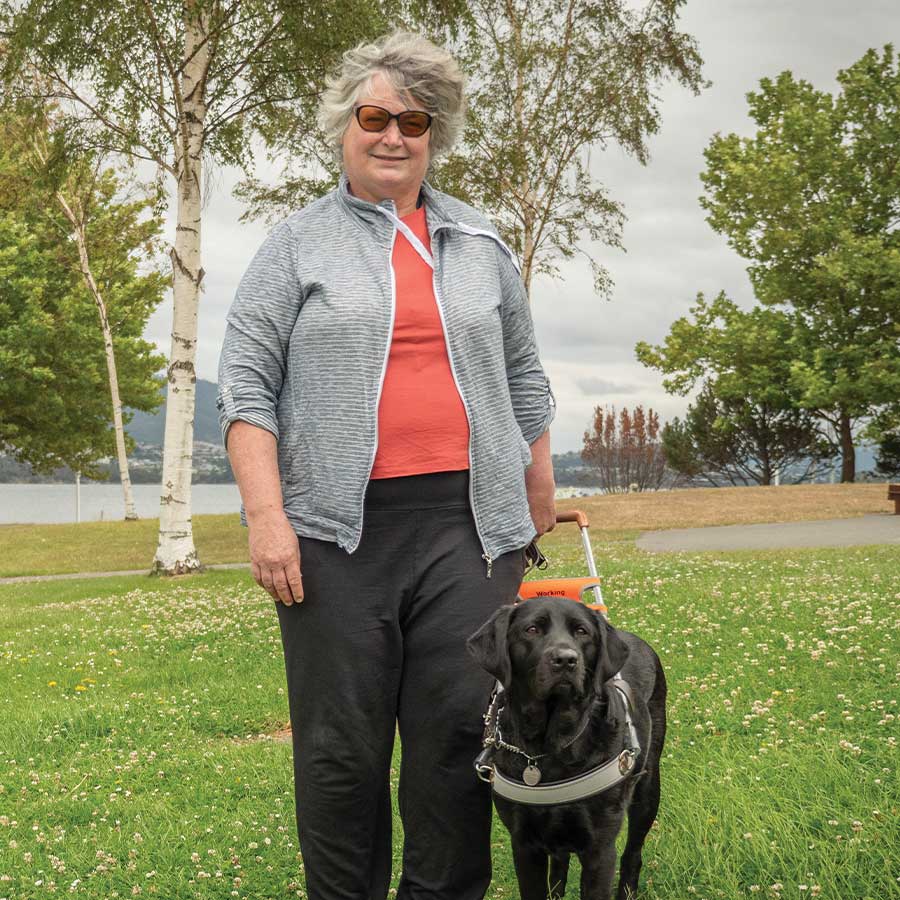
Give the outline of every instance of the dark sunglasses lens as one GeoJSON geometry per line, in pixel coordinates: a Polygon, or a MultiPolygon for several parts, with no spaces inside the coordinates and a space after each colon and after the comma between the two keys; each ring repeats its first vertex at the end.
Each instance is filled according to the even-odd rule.
{"type": "Polygon", "coordinates": [[[383,130],[387,125],[389,121],[389,115],[386,111],[374,106],[361,106],[358,110],[357,117],[360,125],[364,130],[374,132],[383,130]]]}
{"type": "Polygon", "coordinates": [[[420,112],[411,111],[402,113],[398,120],[398,124],[401,131],[405,136],[417,137],[422,135],[428,130],[430,123],[430,119],[428,115],[420,112]]]}

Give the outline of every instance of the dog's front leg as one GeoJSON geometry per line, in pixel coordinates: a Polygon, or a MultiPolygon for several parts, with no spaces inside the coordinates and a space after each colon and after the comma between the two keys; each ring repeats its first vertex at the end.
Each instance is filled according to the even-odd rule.
{"type": "Polygon", "coordinates": [[[579,855],[582,867],[580,891],[580,900],[611,900],[616,861],[616,850],[614,840],[603,842],[589,851],[579,855]]]}
{"type": "Polygon", "coordinates": [[[548,867],[549,859],[547,854],[539,850],[531,849],[514,842],[513,847],[513,856],[515,869],[520,892],[521,900],[548,900],[549,892],[549,872],[548,867]]]}

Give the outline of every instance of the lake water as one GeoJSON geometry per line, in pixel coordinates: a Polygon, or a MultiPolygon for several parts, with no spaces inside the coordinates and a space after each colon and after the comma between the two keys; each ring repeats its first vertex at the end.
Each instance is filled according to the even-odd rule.
{"type": "MultiPolygon", "coordinates": [[[[35,523],[72,523],[76,521],[76,489],[74,484],[0,484],[0,524],[35,523]]],[[[80,490],[80,521],[119,520],[124,519],[124,502],[120,484],[82,483],[80,490]]],[[[192,513],[200,514],[239,513],[240,497],[236,484],[194,484],[192,488],[192,513]]],[[[139,518],[157,518],[159,513],[160,486],[155,484],[135,484],[132,489],[139,518]]],[[[560,488],[557,492],[557,499],[589,495],[599,491],[589,488],[560,488]]]]}
{"type": "MultiPolygon", "coordinates": [[[[0,484],[0,524],[25,523],[71,523],[76,521],[76,489],[74,484],[0,484]]],[[[120,520],[124,518],[124,503],[121,484],[81,484],[80,491],[81,521],[120,520]]],[[[192,488],[192,514],[237,513],[240,508],[240,496],[236,484],[194,484],[192,488]]],[[[137,484],[132,487],[138,516],[142,518],[158,518],[160,502],[160,486],[156,484],[137,484]]]]}

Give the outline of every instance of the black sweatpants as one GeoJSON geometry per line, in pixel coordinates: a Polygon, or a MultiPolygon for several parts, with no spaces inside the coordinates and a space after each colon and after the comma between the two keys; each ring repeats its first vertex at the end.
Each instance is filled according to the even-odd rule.
{"type": "Polygon", "coordinates": [[[493,681],[466,653],[465,642],[498,606],[514,601],[524,570],[524,550],[514,551],[495,559],[489,580],[469,505],[467,472],[447,472],[371,481],[366,494],[362,541],[352,555],[330,542],[299,538],[305,601],[291,606],[277,604],[285,656],[292,727],[298,831],[309,900],[385,900],[392,875],[390,765],[395,733],[398,727],[403,752],[399,778],[399,804],[405,839],[397,900],[481,900],[490,884],[490,788],[475,777],[472,764],[480,748],[483,714],[493,681]]]}

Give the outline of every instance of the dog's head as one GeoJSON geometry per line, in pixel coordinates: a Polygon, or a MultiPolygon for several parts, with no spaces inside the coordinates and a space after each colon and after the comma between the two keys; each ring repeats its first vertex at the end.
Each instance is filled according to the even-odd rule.
{"type": "Polygon", "coordinates": [[[586,696],[592,692],[599,693],[604,683],[620,670],[628,656],[628,647],[600,614],[579,603],[563,598],[534,598],[512,606],[501,607],[467,642],[467,647],[476,660],[508,690],[515,682],[536,699],[544,699],[553,695],[586,696]]]}

